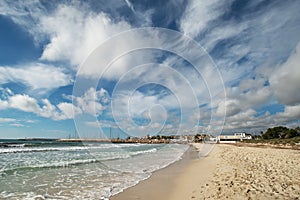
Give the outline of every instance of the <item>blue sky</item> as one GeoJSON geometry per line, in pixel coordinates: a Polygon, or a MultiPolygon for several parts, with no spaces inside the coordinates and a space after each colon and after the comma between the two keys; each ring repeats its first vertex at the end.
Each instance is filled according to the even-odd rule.
{"type": "Polygon", "coordinates": [[[222,132],[245,131],[251,133],[258,133],[269,127],[280,125],[291,127],[299,126],[300,110],[300,12],[300,1],[261,0],[255,1],[233,0],[227,1],[215,0],[125,1],[40,1],[36,0],[22,1],[4,1],[0,3],[0,138],[49,137],[53,138],[64,137],[74,133],[76,128],[80,137],[104,137],[109,134],[109,127],[117,134],[125,133],[130,136],[143,136],[147,134],[186,134],[203,133],[218,134],[222,132]]]}

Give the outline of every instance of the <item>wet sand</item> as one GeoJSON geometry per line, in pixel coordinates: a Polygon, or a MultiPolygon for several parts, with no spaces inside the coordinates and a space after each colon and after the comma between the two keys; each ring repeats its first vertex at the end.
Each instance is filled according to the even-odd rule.
{"type": "Polygon", "coordinates": [[[134,200],[141,199],[150,200],[162,198],[167,198],[171,193],[176,184],[175,179],[176,177],[185,172],[186,166],[193,160],[197,160],[197,153],[194,148],[189,148],[185,154],[184,154],[182,159],[172,164],[165,168],[159,170],[155,172],[150,178],[145,180],[141,182],[135,186],[127,189],[123,192],[116,195],[110,198],[112,200],[119,200],[130,199],[134,200]]]}
{"type": "MultiPolygon", "coordinates": [[[[131,199],[158,199],[169,200],[196,199],[299,199],[300,195],[300,151],[298,150],[254,147],[218,144],[213,149],[206,157],[195,158],[195,152],[191,151],[185,155],[183,159],[165,168],[154,173],[150,178],[127,190],[111,198],[112,199],[120,199],[124,200],[131,199]]],[[[197,144],[199,149],[203,147],[201,144],[197,144]]]]}
{"type": "Polygon", "coordinates": [[[206,160],[206,158],[199,159],[199,155],[195,148],[192,147],[184,154],[182,159],[172,164],[167,167],[157,171],[148,179],[141,182],[135,186],[127,189],[123,192],[116,195],[110,198],[112,200],[135,200],[140,199],[144,200],[163,199],[182,199],[182,197],[189,194],[190,188],[191,186],[196,189],[195,183],[200,180],[204,181],[208,174],[206,169],[216,165],[206,160]],[[200,168],[204,175],[201,176],[193,174],[195,169],[198,171],[200,168]],[[177,194],[177,187],[182,187],[180,191],[184,191],[183,193],[177,194]],[[176,194],[176,197],[173,195],[176,194]]]}

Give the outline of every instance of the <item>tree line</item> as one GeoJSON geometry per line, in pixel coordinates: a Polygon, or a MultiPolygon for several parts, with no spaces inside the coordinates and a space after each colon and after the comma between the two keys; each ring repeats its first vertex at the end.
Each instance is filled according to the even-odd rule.
{"type": "Polygon", "coordinates": [[[280,126],[276,126],[278,127],[268,128],[266,132],[261,134],[261,137],[264,139],[285,139],[292,138],[300,136],[300,128],[299,126],[293,129],[290,129],[286,127],[280,126]]]}

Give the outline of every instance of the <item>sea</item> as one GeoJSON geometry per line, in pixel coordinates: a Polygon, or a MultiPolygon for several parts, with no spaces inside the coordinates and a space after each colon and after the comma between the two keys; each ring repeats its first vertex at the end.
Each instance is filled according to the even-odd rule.
{"type": "Polygon", "coordinates": [[[185,151],[188,149],[188,145],[178,144],[119,144],[87,142],[83,143],[79,142],[60,142],[53,140],[9,140],[0,140],[0,199],[107,199],[113,195],[121,192],[125,189],[135,185],[141,181],[150,177],[154,171],[163,168],[180,159],[185,151]]]}

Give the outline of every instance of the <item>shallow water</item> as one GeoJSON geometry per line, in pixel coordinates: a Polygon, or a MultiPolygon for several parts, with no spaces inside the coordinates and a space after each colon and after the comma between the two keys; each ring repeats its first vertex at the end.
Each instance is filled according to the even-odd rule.
{"type": "Polygon", "coordinates": [[[164,167],[175,161],[180,159],[183,153],[188,149],[188,145],[170,144],[122,144],[100,143],[64,143],[52,141],[36,141],[32,142],[0,140],[0,199],[10,198],[11,199],[55,199],[59,198],[64,199],[92,199],[107,198],[114,194],[121,192],[125,188],[135,185],[140,181],[150,177],[153,171],[164,167]]]}

